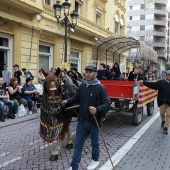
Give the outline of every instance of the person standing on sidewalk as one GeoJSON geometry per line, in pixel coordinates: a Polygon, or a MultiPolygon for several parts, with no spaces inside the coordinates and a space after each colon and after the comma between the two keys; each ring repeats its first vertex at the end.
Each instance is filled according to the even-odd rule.
{"type": "Polygon", "coordinates": [[[33,74],[29,71],[28,72],[26,68],[22,68],[23,73],[24,71],[24,77],[26,82],[26,79],[30,77],[30,78],[34,79],[34,78],[33,74]]]}
{"type": "Polygon", "coordinates": [[[8,86],[10,82],[11,76],[11,72],[12,71],[8,70],[8,66],[9,65],[5,64],[3,65],[4,69],[2,72],[2,76],[4,83],[5,86],[8,86]]]}
{"type": "Polygon", "coordinates": [[[149,82],[141,80],[139,81],[142,83],[146,86],[153,89],[158,90],[158,95],[157,99],[158,107],[160,107],[160,115],[162,120],[161,127],[163,127],[163,132],[164,134],[168,134],[168,129],[170,121],[170,70],[168,70],[165,72],[166,76],[165,78],[160,80],[156,82],[149,82]]]}
{"type": "Polygon", "coordinates": [[[22,72],[19,70],[19,66],[20,65],[17,64],[13,65],[13,66],[15,70],[14,75],[15,78],[17,78],[19,86],[20,85],[21,85],[22,72]]]}
{"type": "Polygon", "coordinates": [[[78,167],[81,159],[82,149],[85,141],[89,134],[91,136],[92,154],[91,161],[88,167],[87,168],[88,170],[92,170],[96,168],[99,164],[99,131],[98,129],[93,115],[95,115],[99,124],[100,125],[107,112],[109,111],[110,107],[110,100],[107,94],[106,88],[102,85],[101,85],[99,80],[96,78],[97,74],[97,68],[91,65],[90,65],[85,68],[86,72],[86,79],[85,83],[81,84],[76,95],[68,99],[61,102],[62,106],[68,105],[72,105],[76,103],[80,105],[79,111],[78,114],[78,123],[76,131],[76,139],[74,149],[73,158],[69,170],[78,170],[78,167]]]}

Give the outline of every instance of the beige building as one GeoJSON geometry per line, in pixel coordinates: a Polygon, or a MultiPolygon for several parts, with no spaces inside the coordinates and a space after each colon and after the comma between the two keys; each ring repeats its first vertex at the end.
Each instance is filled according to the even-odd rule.
{"type": "MultiPolygon", "coordinates": [[[[9,70],[14,71],[12,66],[19,63],[20,69],[25,67],[35,75],[35,82],[37,82],[38,69],[42,68],[47,70],[53,67],[60,67],[64,66],[64,40],[65,28],[58,24],[56,19],[54,16],[53,4],[56,3],[55,0],[0,0],[0,70],[2,70],[2,66],[4,63],[8,64],[9,70]]],[[[126,0],[70,0],[71,6],[70,12],[76,10],[79,14],[78,24],[73,32],[68,29],[68,54],[67,59],[68,69],[75,67],[81,72],[84,72],[84,67],[89,64],[96,64],[96,61],[92,59],[92,48],[96,41],[111,35],[122,35],[126,34],[126,0]]],[[[123,62],[123,59],[115,59],[115,60],[123,62]]],[[[64,15],[60,18],[63,19],[64,15]]],[[[102,61],[98,61],[99,64],[102,61]]],[[[65,1],[62,0],[61,3],[65,1]]],[[[112,65],[110,60],[110,65],[112,65]]]]}

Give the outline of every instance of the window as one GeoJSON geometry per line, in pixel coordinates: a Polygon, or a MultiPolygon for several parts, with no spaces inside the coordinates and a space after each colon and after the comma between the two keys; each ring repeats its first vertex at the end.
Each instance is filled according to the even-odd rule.
{"type": "Polygon", "coordinates": [[[42,68],[46,70],[50,70],[51,66],[52,68],[53,58],[53,45],[45,43],[40,43],[39,48],[39,69],[42,68]]]}
{"type": "Polygon", "coordinates": [[[119,22],[115,21],[115,35],[118,35],[118,23],[119,22]]]}
{"type": "Polygon", "coordinates": [[[133,10],[133,6],[130,6],[129,9],[132,10],[133,10]]]}
{"type": "Polygon", "coordinates": [[[145,25],[141,25],[143,26],[140,26],[140,30],[145,30],[145,25]]]}
{"type": "Polygon", "coordinates": [[[52,5],[51,2],[51,0],[44,0],[44,4],[46,4],[50,6],[52,5]]]}
{"type": "Polygon", "coordinates": [[[145,36],[140,36],[140,41],[145,41],[145,36]]]}
{"type": "Polygon", "coordinates": [[[4,38],[0,37],[0,46],[8,47],[9,45],[8,46],[9,43],[7,38],[4,38]]]}
{"type": "Polygon", "coordinates": [[[79,14],[81,14],[81,9],[83,2],[83,0],[75,0],[75,11],[79,14]]]}
{"type": "Polygon", "coordinates": [[[101,19],[102,11],[101,13],[98,9],[96,12],[96,24],[99,25],[101,24],[101,19]]]}
{"type": "Polygon", "coordinates": [[[2,77],[3,64],[7,64],[9,66],[9,70],[12,70],[12,60],[13,62],[12,55],[12,36],[7,35],[5,34],[1,34],[0,32],[0,77],[2,77]]]}
{"type": "Polygon", "coordinates": [[[70,57],[70,69],[76,68],[78,72],[81,72],[81,51],[73,50],[71,50],[70,57]]]}
{"type": "Polygon", "coordinates": [[[123,27],[124,26],[120,25],[120,35],[123,35],[123,27]]]}
{"type": "Polygon", "coordinates": [[[141,4],[140,7],[140,9],[145,9],[145,4],[141,4]]]}
{"type": "Polygon", "coordinates": [[[132,16],[129,16],[129,20],[132,20],[132,16]]]}
{"type": "Polygon", "coordinates": [[[145,15],[140,15],[140,20],[145,20],[145,15]]]}

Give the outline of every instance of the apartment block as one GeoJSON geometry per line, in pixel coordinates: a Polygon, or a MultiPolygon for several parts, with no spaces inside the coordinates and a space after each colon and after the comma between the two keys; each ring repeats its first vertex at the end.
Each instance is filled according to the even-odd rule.
{"type": "Polygon", "coordinates": [[[165,70],[167,61],[168,59],[167,46],[167,42],[168,16],[167,8],[168,4],[168,0],[158,0],[153,2],[153,4],[149,4],[149,5],[145,4],[145,0],[128,0],[128,35],[133,37],[141,41],[155,50],[158,54],[158,63],[156,66],[158,69],[160,75],[165,70]]]}

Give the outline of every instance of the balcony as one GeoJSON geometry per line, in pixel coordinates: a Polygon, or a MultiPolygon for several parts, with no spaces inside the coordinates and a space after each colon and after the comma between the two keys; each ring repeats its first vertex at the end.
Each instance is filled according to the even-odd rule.
{"type": "Polygon", "coordinates": [[[152,24],[157,25],[166,26],[166,20],[164,20],[160,18],[161,19],[154,19],[154,23],[152,24]]]}
{"type": "Polygon", "coordinates": [[[0,0],[0,5],[12,8],[16,10],[23,11],[24,13],[31,14],[38,13],[42,13],[43,10],[42,5],[42,1],[38,0],[0,0]]]}
{"type": "Polygon", "coordinates": [[[53,17],[54,17],[54,11],[53,7],[50,6],[46,4],[43,4],[43,11],[44,13],[53,17]]]}
{"type": "Polygon", "coordinates": [[[163,7],[155,7],[154,13],[157,14],[164,16],[168,15],[167,14],[167,9],[163,7]]]}
{"type": "Polygon", "coordinates": [[[155,47],[159,47],[164,48],[166,47],[166,42],[164,41],[156,41],[154,42],[153,43],[154,48],[155,47]]]}
{"type": "MultiPolygon", "coordinates": [[[[112,35],[113,35],[113,32],[112,32],[93,22],[85,18],[80,15],[78,19],[78,24],[76,29],[78,29],[82,32],[86,32],[86,34],[88,34],[90,36],[94,36],[94,34],[99,34],[100,32],[100,36],[105,37],[112,35]]],[[[54,11],[53,7],[49,6],[50,5],[43,4],[43,10],[44,14],[48,15],[49,16],[54,17],[54,11]]]]}
{"type": "Polygon", "coordinates": [[[154,36],[157,36],[166,37],[166,32],[162,30],[154,30],[153,33],[154,36]]]}
{"type": "Polygon", "coordinates": [[[94,34],[99,34],[100,32],[100,36],[107,37],[114,34],[113,33],[113,32],[110,31],[106,29],[99,25],[98,25],[95,23],[81,16],[79,16],[78,21],[78,28],[85,31],[86,32],[90,32],[94,34]]]}

